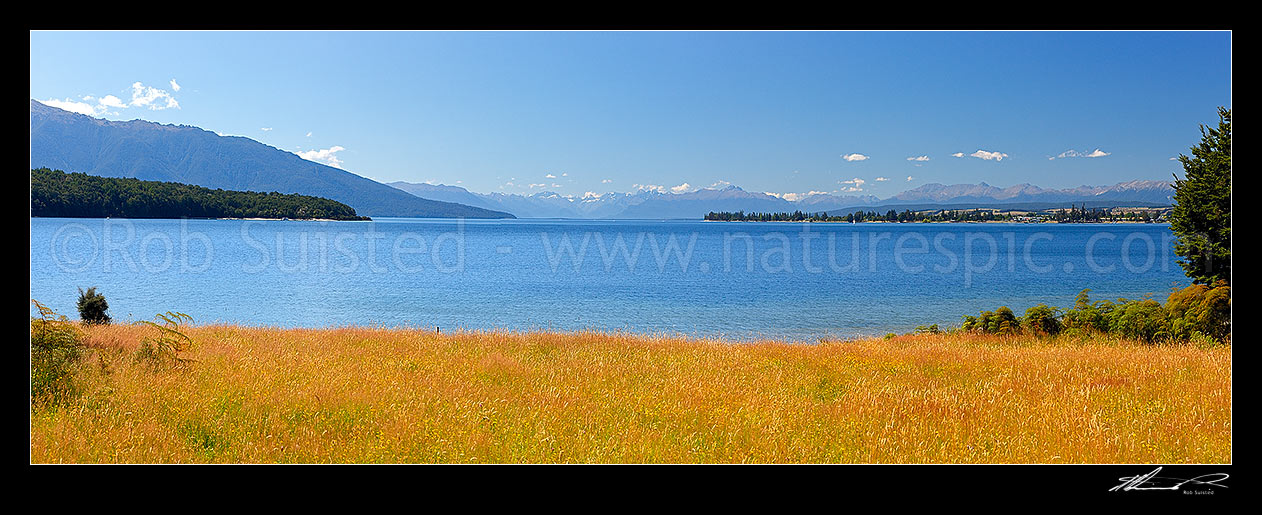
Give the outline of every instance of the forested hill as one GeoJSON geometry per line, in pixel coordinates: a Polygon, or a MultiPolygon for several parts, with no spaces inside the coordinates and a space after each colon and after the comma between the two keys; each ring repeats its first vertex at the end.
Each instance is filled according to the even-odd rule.
{"type": "Polygon", "coordinates": [[[267,193],[223,190],[171,182],[145,181],[129,178],[109,178],[40,168],[31,170],[31,217],[118,218],[271,218],[351,220],[368,220],[349,206],[326,198],[296,194],[267,193]]]}
{"type": "Polygon", "coordinates": [[[30,100],[30,168],[44,167],[99,176],[175,182],[227,190],[290,193],[328,198],[349,205],[362,215],[377,217],[492,218],[514,218],[513,214],[453,203],[425,199],[341,169],[304,159],[296,154],[245,137],[225,136],[193,126],[160,124],[141,120],[112,121],[69,112],[30,100]]]}

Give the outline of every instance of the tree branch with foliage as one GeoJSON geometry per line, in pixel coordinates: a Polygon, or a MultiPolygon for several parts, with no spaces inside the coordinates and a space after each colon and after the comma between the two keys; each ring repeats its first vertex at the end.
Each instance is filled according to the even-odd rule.
{"type": "Polygon", "coordinates": [[[1218,111],[1220,120],[1216,129],[1201,125],[1202,140],[1198,145],[1191,147],[1192,156],[1182,155],[1178,157],[1185,171],[1185,179],[1175,178],[1175,205],[1170,215],[1171,227],[1178,239],[1175,245],[1175,252],[1183,258],[1179,263],[1194,283],[1214,285],[1219,281],[1231,282],[1231,110],[1220,107],[1218,111]]]}

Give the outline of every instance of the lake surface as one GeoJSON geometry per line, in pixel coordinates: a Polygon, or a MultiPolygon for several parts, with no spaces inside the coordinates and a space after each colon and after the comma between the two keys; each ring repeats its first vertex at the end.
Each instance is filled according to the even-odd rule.
{"type": "Polygon", "coordinates": [[[1141,298],[1164,300],[1172,288],[1189,285],[1172,251],[1174,238],[1166,224],[828,224],[625,220],[488,220],[378,219],[372,222],[68,219],[32,218],[30,297],[74,319],[78,288],[96,286],[109,302],[111,315],[118,321],[149,319],[168,310],[186,312],[197,321],[292,327],[371,325],[480,329],[617,330],[737,339],[770,338],[804,341],[909,331],[921,324],[959,325],[961,316],[1006,305],[1020,313],[1039,302],[1067,308],[1081,289],[1092,288],[1092,299],[1141,298]]]}

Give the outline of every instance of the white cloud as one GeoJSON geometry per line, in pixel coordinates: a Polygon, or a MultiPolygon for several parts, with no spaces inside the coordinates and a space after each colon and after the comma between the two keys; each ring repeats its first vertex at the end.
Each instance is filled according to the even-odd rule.
{"type": "Polygon", "coordinates": [[[909,182],[913,180],[915,178],[912,176],[908,176],[906,180],[909,182]]]}
{"type": "Polygon", "coordinates": [[[1004,158],[1009,157],[1008,154],[996,151],[986,151],[980,149],[969,155],[984,160],[993,160],[1000,161],[1004,158]]]}
{"type": "Polygon", "coordinates": [[[866,181],[857,177],[852,179],[838,182],[841,184],[851,185],[842,189],[847,192],[852,192],[863,191],[862,185],[866,183],[866,181]]]}
{"type": "Polygon", "coordinates": [[[564,177],[568,177],[568,173],[562,173],[561,176],[564,177]]]}
{"type": "Polygon", "coordinates": [[[171,108],[179,108],[178,102],[167,91],[143,85],[140,81],[132,84],[132,99],[129,106],[138,107],[148,107],[152,110],[161,110],[171,108]]]}
{"type": "MultiPolygon", "coordinates": [[[[125,108],[128,106],[120,99],[113,95],[106,95],[98,100],[98,105],[109,108],[125,108]]],[[[84,98],[90,98],[89,96],[84,98]]]]}
{"type": "Polygon", "coordinates": [[[870,156],[865,155],[858,153],[853,153],[840,156],[845,160],[849,162],[862,161],[870,159],[870,156]]]}
{"type": "Polygon", "coordinates": [[[181,86],[177,83],[175,79],[171,79],[169,82],[171,87],[173,91],[178,92],[181,90],[181,86]]]}
{"type": "Polygon", "coordinates": [[[1169,160],[1172,161],[1176,161],[1179,159],[1176,157],[1170,157],[1169,160]]]}
{"type": "Polygon", "coordinates": [[[1088,153],[1081,152],[1071,149],[1049,159],[1050,160],[1060,158],[1060,159],[1067,158],[1075,158],[1079,157],[1086,158],[1096,158],[1110,155],[1112,153],[1104,152],[1098,148],[1088,153]]]}
{"type": "Polygon", "coordinates": [[[560,186],[559,184],[553,183],[552,182],[551,187],[555,188],[559,188],[560,186]]]}
{"type": "Polygon", "coordinates": [[[882,182],[889,181],[890,179],[886,177],[879,177],[875,178],[876,183],[877,182],[882,182]]]}
{"type": "Polygon", "coordinates": [[[963,152],[958,152],[950,155],[953,157],[960,158],[961,158],[965,155],[964,154],[963,152]]]}
{"type": "Polygon", "coordinates": [[[47,105],[68,111],[91,116],[97,116],[103,114],[118,114],[115,112],[110,112],[110,109],[115,109],[126,108],[127,106],[122,100],[115,96],[109,95],[98,99],[90,95],[81,97],[83,101],[76,101],[69,99],[61,100],[51,99],[40,101],[47,105]]]}
{"type": "MultiPolygon", "coordinates": [[[[140,82],[132,83],[132,96],[130,101],[126,102],[114,95],[108,95],[98,98],[91,95],[82,96],[82,102],[68,99],[62,100],[51,99],[41,101],[46,105],[81,114],[92,116],[99,116],[103,114],[118,114],[117,110],[132,107],[147,107],[152,110],[159,110],[173,108],[180,108],[178,101],[167,91],[146,86],[140,82]]],[[[179,91],[178,85],[172,81],[173,89],[179,91]]]]}
{"type": "Polygon", "coordinates": [[[551,179],[555,179],[557,177],[554,175],[549,173],[545,175],[545,178],[551,179]]]}
{"type": "Polygon", "coordinates": [[[732,184],[728,181],[724,180],[718,180],[709,186],[709,188],[714,188],[723,187],[731,185],[732,184]]]}
{"type": "Polygon", "coordinates": [[[786,200],[791,202],[795,202],[813,195],[827,194],[829,192],[812,190],[806,193],[785,193],[763,192],[769,195],[786,200]]]}
{"type": "Polygon", "coordinates": [[[686,182],[679,185],[669,188],[674,193],[684,193],[694,191],[697,189],[686,182]]]}
{"type": "Polygon", "coordinates": [[[346,149],[340,146],[334,146],[326,149],[299,152],[296,154],[305,159],[323,163],[337,168],[341,168],[342,162],[335,154],[346,149]]]}
{"type": "Polygon", "coordinates": [[[529,185],[529,188],[541,188],[546,186],[546,184],[540,183],[533,183],[529,185]]]}
{"type": "Polygon", "coordinates": [[[274,129],[270,127],[264,127],[260,129],[265,132],[270,131],[271,131],[274,129]]]}
{"type": "Polygon", "coordinates": [[[305,137],[311,137],[313,133],[311,132],[307,132],[309,133],[306,133],[305,137]]]}
{"type": "Polygon", "coordinates": [[[64,100],[47,99],[40,102],[46,105],[72,112],[92,116],[98,114],[92,105],[85,102],[81,102],[68,99],[64,100]]]}
{"type": "Polygon", "coordinates": [[[649,190],[664,193],[668,190],[666,187],[659,185],[651,185],[633,184],[633,188],[639,191],[645,191],[649,190]]]}
{"type": "Polygon", "coordinates": [[[600,182],[603,184],[607,184],[613,182],[611,179],[604,179],[600,182]]]}
{"type": "Polygon", "coordinates": [[[911,157],[905,158],[909,161],[914,161],[921,162],[928,161],[931,159],[926,155],[922,155],[920,156],[911,157]]]}

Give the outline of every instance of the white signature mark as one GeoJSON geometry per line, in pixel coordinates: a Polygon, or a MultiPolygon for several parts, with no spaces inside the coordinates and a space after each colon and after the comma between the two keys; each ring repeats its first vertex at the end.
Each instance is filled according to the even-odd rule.
{"type": "Polygon", "coordinates": [[[1163,468],[1159,467],[1146,475],[1122,477],[1118,479],[1123,483],[1113,487],[1108,491],[1157,490],[1165,490],[1176,491],[1185,485],[1203,485],[1216,487],[1227,488],[1227,486],[1218,483],[1230,477],[1225,473],[1214,473],[1202,475],[1189,479],[1175,478],[1156,476],[1163,468]]]}

